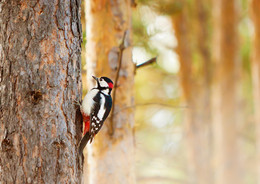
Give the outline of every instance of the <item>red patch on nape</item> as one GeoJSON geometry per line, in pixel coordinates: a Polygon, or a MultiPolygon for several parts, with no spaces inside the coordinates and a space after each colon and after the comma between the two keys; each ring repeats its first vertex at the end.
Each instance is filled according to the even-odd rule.
{"type": "Polygon", "coordinates": [[[111,88],[112,90],[113,86],[113,83],[108,83],[110,89],[111,88]]]}

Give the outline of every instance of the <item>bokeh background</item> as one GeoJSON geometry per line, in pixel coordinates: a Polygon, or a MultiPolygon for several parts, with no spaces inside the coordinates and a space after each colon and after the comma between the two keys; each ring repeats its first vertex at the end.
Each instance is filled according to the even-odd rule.
{"type": "MultiPolygon", "coordinates": [[[[156,62],[137,69],[135,76],[135,105],[127,108],[135,108],[135,112],[136,182],[142,184],[154,183],[167,184],[177,183],[184,184],[188,183],[209,184],[213,183],[220,184],[235,184],[244,183],[249,184],[260,183],[260,120],[259,116],[260,104],[260,60],[259,56],[260,48],[260,0],[233,0],[229,1],[221,0],[135,0],[133,8],[132,20],[133,48],[133,60],[137,65],[147,61],[152,58],[157,57],[156,62]]],[[[82,6],[83,42],[82,46],[83,92],[86,93],[86,55],[85,51],[86,39],[84,7],[84,1],[82,6]]]]}

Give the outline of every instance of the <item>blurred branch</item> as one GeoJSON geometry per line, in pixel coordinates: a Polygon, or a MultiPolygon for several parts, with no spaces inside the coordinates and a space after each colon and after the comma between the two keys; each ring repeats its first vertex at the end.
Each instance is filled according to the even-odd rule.
{"type": "Polygon", "coordinates": [[[113,101],[114,101],[112,105],[111,112],[111,120],[110,122],[109,133],[111,137],[114,133],[113,119],[114,115],[114,109],[116,98],[116,93],[118,85],[117,82],[118,84],[119,75],[121,67],[122,61],[123,52],[125,48],[125,40],[127,32],[127,29],[124,33],[121,44],[119,46],[118,64],[118,65],[116,73],[115,84],[114,83],[115,88],[114,86],[113,101]]]}
{"type": "Polygon", "coordinates": [[[153,57],[155,58],[152,58],[149,60],[143,63],[136,66],[136,68],[141,68],[141,67],[149,65],[157,61],[157,57],[153,57]]]}
{"type": "Polygon", "coordinates": [[[144,66],[150,65],[151,64],[157,61],[157,57],[153,57],[155,58],[152,58],[149,60],[145,62],[138,65],[136,65],[137,70],[138,69],[144,66]]]}
{"type": "Polygon", "coordinates": [[[131,0],[131,7],[136,8],[137,4],[135,1],[136,0],[131,0]]]}

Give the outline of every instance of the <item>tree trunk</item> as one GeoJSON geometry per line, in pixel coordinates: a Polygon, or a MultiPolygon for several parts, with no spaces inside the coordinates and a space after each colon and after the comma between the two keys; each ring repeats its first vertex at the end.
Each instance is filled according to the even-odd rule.
{"type": "Polygon", "coordinates": [[[211,111],[210,108],[210,77],[209,73],[210,65],[210,54],[208,44],[210,39],[207,30],[210,15],[207,9],[209,6],[209,1],[206,0],[202,1],[194,2],[194,4],[188,4],[192,2],[184,1],[182,3],[182,10],[173,16],[173,22],[176,35],[178,42],[177,52],[179,56],[181,65],[180,71],[181,79],[181,84],[183,92],[188,108],[185,114],[185,124],[184,128],[187,147],[188,164],[189,176],[188,174],[189,183],[196,183],[205,184],[212,183],[212,171],[210,149],[211,142],[210,137],[210,132],[211,122],[210,115],[211,111]],[[196,68],[198,65],[202,67],[198,71],[196,68]],[[195,54],[200,57],[195,58],[195,54]]]}
{"type": "Polygon", "coordinates": [[[81,134],[75,106],[73,105],[73,101],[81,98],[81,62],[80,57],[81,45],[80,0],[74,0],[63,2],[57,1],[5,0],[0,2],[0,112],[0,171],[0,183],[80,183],[81,179],[81,168],[78,157],[77,146],[81,134]]]}
{"type": "Polygon", "coordinates": [[[253,0],[251,5],[252,11],[252,16],[254,24],[254,36],[253,41],[252,68],[252,74],[253,86],[254,106],[254,111],[256,130],[256,140],[257,164],[257,183],[260,184],[260,52],[259,54],[260,48],[260,19],[259,15],[260,9],[260,4],[259,0],[253,0]]]}
{"type": "Polygon", "coordinates": [[[238,121],[237,117],[238,97],[237,91],[238,71],[237,73],[238,65],[238,49],[237,16],[236,1],[234,0],[229,1],[223,0],[215,0],[213,3],[214,10],[213,14],[214,20],[213,39],[213,60],[215,65],[213,91],[213,105],[212,109],[213,115],[214,146],[215,158],[215,178],[216,184],[226,184],[235,183],[237,184],[241,182],[241,176],[239,172],[239,153],[237,139],[237,129],[238,121]]]}
{"type": "MultiPolygon", "coordinates": [[[[102,76],[106,76],[110,78],[114,81],[115,88],[113,90],[113,95],[116,90],[116,97],[113,98],[114,107],[100,132],[96,135],[90,149],[87,149],[88,157],[89,183],[105,184],[109,183],[118,184],[122,183],[129,184],[135,183],[134,170],[134,139],[133,134],[134,118],[133,109],[125,107],[133,106],[134,102],[133,96],[134,76],[134,65],[132,61],[131,34],[131,0],[121,1],[100,0],[94,1],[88,0],[86,4],[87,8],[86,16],[87,20],[87,57],[88,81],[93,81],[90,75],[102,76]],[[119,46],[123,39],[125,48],[123,52],[121,67],[119,66],[120,50],[119,46]],[[117,70],[120,67],[119,75],[117,84],[115,85],[117,70]],[[125,39],[124,40],[124,33],[127,32],[125,39]]],[[[87,169],[85,165],[84,176],[87,176],[87,169]]],[[[87,178],[84,180],[87,182],[87,178]]]]}

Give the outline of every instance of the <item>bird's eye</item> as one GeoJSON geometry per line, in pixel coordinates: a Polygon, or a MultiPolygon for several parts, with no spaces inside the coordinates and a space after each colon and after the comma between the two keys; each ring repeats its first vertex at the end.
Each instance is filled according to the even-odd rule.
{"type": "Polygon", "coordinates": [[[103,81],[102,77],[100,80],[101,81],[103,81]]]}

